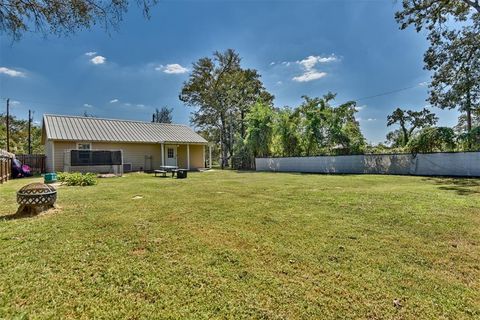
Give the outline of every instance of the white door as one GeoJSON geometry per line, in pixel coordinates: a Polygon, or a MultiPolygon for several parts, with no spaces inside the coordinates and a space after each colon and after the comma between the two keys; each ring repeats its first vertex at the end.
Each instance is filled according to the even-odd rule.
{"type": "Polygon", "coordinates": [[[165,165],[170,166],[177,166],[177,146],[171,145],[166,145],[165,148],[165,155],[166,153],[165,161],[165,165]]]}

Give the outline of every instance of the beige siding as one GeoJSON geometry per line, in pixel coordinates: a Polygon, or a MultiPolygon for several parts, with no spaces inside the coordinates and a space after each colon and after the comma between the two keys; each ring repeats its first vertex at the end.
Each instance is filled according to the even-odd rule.
{"type": "MultiPolygon", "coordinates": [[[[123,163],[132,163],[132,170],[137,171],[151,169],[158,169],[161,165],[161,148],[159,144],[125,143],[107,143],[91,142],[91,148],[98,150],[122,150],[123,156],[123,163]]],[[[64,166],[65,158],[65,152],[69,150],[77,148],[77,142],[66,142],[56,141],[52,143],[54,156],[49,157],[54,160],[54,171],[75,170],[75,168],[69,168],[64,166]]],[[[190,145],[190,169],[204,168],[203,155],[203,145],[190,145]]],[[[178,145],[177,154],[178,160],[178,166],[182,168],[187,168],[187,145],[178,145]]],[[[45,148],[48,150],[48,141],[45,148]]]]}
{"type": "Polygon", "coordinates": [[[190,145],[190,166],[192,169],[203,168],[205,167],[203,156],[204,156],[203,149],[203,145],[190,145]]]}
{"type": "Polygon", "coordinates": [[[67,142],[55,141],[54,143],[53,141],[54,147],[54,170],[58,172],[64,171],[65,170],[64,165],[65,156],[65,152],[72,149],[76,149],[76,143],[74,142],[67,142]]]}
{"type": "Polygon", "coordinates": [[[150,170],[157,169],[161,164],[161,148],[159,144],[145,144],[123,143],[92,143],[92,149],[115,150],[123,150],[123,163],[132,163],[132,170],[136,171],[145,170],[150,170]]]}
{"type": "Polygon", "coordinates": [[[54,142],[49,140],[45,142],[45,146],[46,164],[46,168],[47,172],[53,172],[55,171],[53,158],[54,154],[54,149],[53,151],[54,146],[54,142]]]}
{"type": "MultiPolygon", "coordinates": [[[[205,167],[203,157],[203,145],[190,145],[190,169],[196,169],[205,167]]],[[[179,145],[177,150],[178,162],[178,166],[181,168],[187,168],[188,163],[187,162],[187,145],[179,145]]]]}

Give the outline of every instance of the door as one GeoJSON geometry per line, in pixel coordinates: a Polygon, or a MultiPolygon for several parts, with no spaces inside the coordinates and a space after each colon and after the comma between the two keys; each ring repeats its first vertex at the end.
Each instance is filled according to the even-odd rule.
{"type": "Polygon", "coordinates": [[[177,166],[177,146],[171,145],[167,145],[165,146],[166,150],[165,165],[170,166],[177,166]]]}

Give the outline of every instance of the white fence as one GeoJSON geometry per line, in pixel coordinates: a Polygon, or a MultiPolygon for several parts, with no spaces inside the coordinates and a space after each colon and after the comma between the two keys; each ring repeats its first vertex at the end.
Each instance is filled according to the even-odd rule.
{"type": "Polygon", "coordinates": [[[480,177],[480,152],[460,152],[456,153],[441,153],[419,154],[415,155],[409,154],[358,155],[342,156],[291,157],[285,158],[255,158],[257,172],[258,171],[292,172],[343,174],[387,174],[410,175],[435,176],[459,176],[480,177]]]}

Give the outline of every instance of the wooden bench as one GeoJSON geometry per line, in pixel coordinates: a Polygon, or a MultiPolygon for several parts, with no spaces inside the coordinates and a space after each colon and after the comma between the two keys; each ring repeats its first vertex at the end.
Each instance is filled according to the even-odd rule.
{"type": "Polygon", "coordinates": [[[156,178],[158,173],[159,174],[160,174],[164,177],[166,177],[167,171],[163,170],[154,170],[154,174],[156,178]]]}

